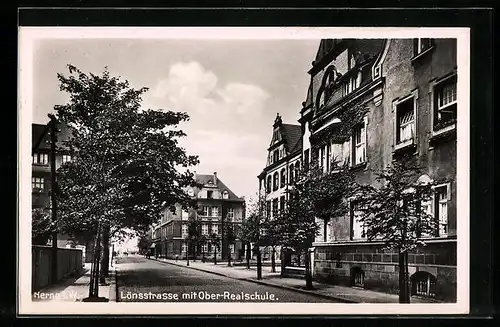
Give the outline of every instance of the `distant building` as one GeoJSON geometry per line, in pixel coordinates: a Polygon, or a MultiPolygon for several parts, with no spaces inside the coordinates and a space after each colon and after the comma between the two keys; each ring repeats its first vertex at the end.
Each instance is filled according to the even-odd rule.
{"type": "MultiPolygon", "coordinates": [[[[273,130],[268,152],[266,165],[258,177],[259,181],[259,191],[260,197],[265,199],[266,205],[266,214],[271,220],[281,210],[285,208],[288,198],[287,190],[289,186],[297,177],[301,168],[302,146],[302,133],[301,126],[297,124],[283,124],[281,115],[277,114],[273,126],[273,130]]],[[[263,246],[262,251],[264,260],[270,259],[272,250],[267,246],[263,246]]],[[[275,254],[275,259],[280,259],[281,255],[279,246],[275,254]]]]}
{"type": "MultiPolygon", "coordinates": [[[[334,157],[349,164],[359,183],[377,185],[375,173],[385,168],[404,153],[413,155],[425,170],[423,178],[449,181],[435,188],[434,200],[422,206],[433,215],[440,226],[434,235],[421,235],[428,245],[409,253],[409,269],[412,295],[431,297],[449,301],[456,301],[456,196],[457,192],[456,175],[457,63],[457,45],[455,39],[394,39],[390,40],[344,39],[323,39],[320,44],[317,55],[310,70],[311,82],[300,120],[304,130],[304,165],[308,160],[315,160],[328,172],[329,163],[334,157]],[[366,115],[352,130],[349,139],[340,141],[337,137],[343,122],[334,122],[344,111],[354,106],[368,108],[366,115]]],[[[334,283],[398,293],[398,254],[381,249],[384,243],[366,240],[365,227],[357,220],[356,199],[350,199],[351,213],[342,217],[331,217],[329,221],[317,221],[326,225],[326,233],[319,236],[315,242],[314,273],[316,279],[334,283]]]]}
{"type": "MultiPolygon", "coordinates": [[[[192,218],[199,221],[201,234],[209,239],[213,233],[221,236],[220,248],[217,252],[217,258],[226,259],[228,254],[235,260],[244,258],[244,245],[239,239],[233,244],[228,244],[223,232],[228,225],[232,225],[235,233],[241,225],[245,216],[245,200],[237,195],[219,179],[215,171],[212,175],[200,174],[195,174],[195,181],[203,187],[191,187],[187,189],[188,194],[196,201],[198,208],[194,209],[183,210],[180,205],[176,205],[175,213],[166,209],[158,225],[152,228],[152,239],[156,251],[160,256],[170,258],[185,258],[188,246],[185,240],[188,235],[188,223],[192,218]]],[[[197,257],[213,258],[215,251],[215,244],[207,242],[195,249],[197,257]]]]}

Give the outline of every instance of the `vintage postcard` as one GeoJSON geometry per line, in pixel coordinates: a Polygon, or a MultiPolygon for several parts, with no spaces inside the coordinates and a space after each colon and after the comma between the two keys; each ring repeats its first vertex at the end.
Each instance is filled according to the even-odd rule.
{"type": "Polygon", "coordinates": [[[41,315],[269,315],[460,314],[469,313],[469,30],[465,28],[157,27],[19,27],[19,175],[18,268],[19,314],[41,315]]]}

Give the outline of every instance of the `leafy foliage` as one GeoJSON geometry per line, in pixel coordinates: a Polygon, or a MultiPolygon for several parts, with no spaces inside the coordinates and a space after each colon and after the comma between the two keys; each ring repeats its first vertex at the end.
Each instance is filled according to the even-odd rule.
{"type": "Polygon", "coordinates": [[[362,213],[360,220],[366,227],[368,240],[383,240],[389,248],[395,248],[401,252],[406,251],[425,244],[420,235],[433,235],[437,227],[437,223],[433,216],[422,210],[421,204],[432,200],[433,187],[438,182],[419,179],[422,174],[422,170],[409,157],[393,162],[393,164],[377,174],[376,180],[383,186],[377,188],[371,185],[363,185],[360,189],[358,194],[357,209],[362,213]]]}
{"type": "Polygon", "coordinates": [[[102,75],[86,74],[72,65],[68,65],[70,76],[58,74],[61,90],[69,93],[70,99],[67,104],[55,107],[58,119],[71,128],[71,135],[64,145],[72,156],[72,161],[62,166],[59,171],[58,184],[59,215],[62,229],[71,232],[96,231],[98,222],[110,225],[112,234],[123,228],[145,230],[150,224],[155,222],[166,207],[174,210],[175,202],[187,207],[191,205],[191,199],[184,191],[185,187],[194,184],[193,174],[187,170],[181,174],[177,168],[182,167],[186,168],[198,163],[197,157],[187,155],[184,149],[178,146],[178,138],[186,135],[177,128],[178,123],[189,120],[187,113],[167,111],[158,111],[141,108],[142,96],[148,88],[133,89],[127,81],[123,81],[118,77],[112,77],[106,69],[102,75]]]}
{"type": "Polygon", "coordinates": [[[151,240],[146,236],[148,235],[141,235],[138,239],[137,247],[138,247],[140,253],[144,254],[148,252],[149,251],[152,244],[151,240]]]}
{"type": "Polygon", "coordinates": [[[52,232],[54,231],[55,225],[52,221],[51,213],[45,209],[40,208],[32,209],[32,244],[37,245],[45,245],[50,237],[52,232]]]}

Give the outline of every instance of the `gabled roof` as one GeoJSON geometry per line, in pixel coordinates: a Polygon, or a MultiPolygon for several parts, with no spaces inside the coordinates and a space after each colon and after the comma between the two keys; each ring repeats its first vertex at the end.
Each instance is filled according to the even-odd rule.
{"type": "MultiPolygon", "coordinates": [[[[33,151],[40,150],[50,150],[50,129],[47,124],[38,124],[32,123],[32,148],[38,147],[33,151]]],[[[70,130],[66,124],[59,123],[58,128],[59,132],[57,134],[58,140],[57,147],[63,147],[62,142],[68,139],[70,135],[70,130]]]]}
{"type": "MultiPolygon", "coordinates": [[[[222,193],[222,192],[227,191],[229,196],[228,199],[231,200],[242,200],[243,202],[243,199],[239,197],[217,177],[217,182],[214,186],[222,193]]],[[[210,181],[211,182],[213,183],[214,179],[214,175],[204,174],[196,174],[196,179],[195,177],[196,182],[203,185],[207,185],[210,181]]]]}
{"type": "Polygon", "coordinates": [[[286,142],[287,152],[291,154],[300,149],[301,149],[302,145],[301,139],[302,133],[301,126],[299,125],[287,124],[282,124],[282,129],[283,137],[285,138],[286,142]]]}

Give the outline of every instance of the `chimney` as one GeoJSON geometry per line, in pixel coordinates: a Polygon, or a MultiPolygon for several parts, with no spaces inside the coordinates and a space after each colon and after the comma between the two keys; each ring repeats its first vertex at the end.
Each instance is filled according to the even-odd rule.
{"type": "Polygon", "coordinates": [[[214,172],[213,175],[213,181],[216,186],[217,183],[217,172],[214,172]]]}

